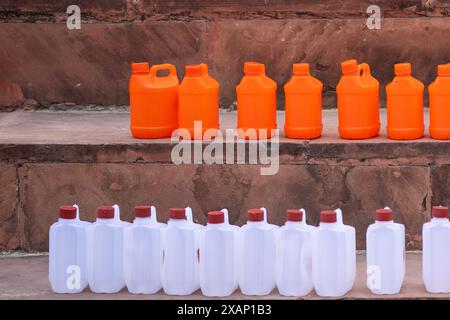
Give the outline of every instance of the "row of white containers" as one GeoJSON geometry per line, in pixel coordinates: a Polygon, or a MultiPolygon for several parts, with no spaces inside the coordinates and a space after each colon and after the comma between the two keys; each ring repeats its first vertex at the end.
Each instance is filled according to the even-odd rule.
{"type": "MultiPolygon", "coordinates": [[[[79,220],[78,206],[61,206],[59,220],[50,227],[50,248],[49,277],[53,291],[59,293],[79,293],[88,286],[95,293],[117,293],[126,286],[131,293],[152,294],[162,289],[168,295],[188,295],[200,288],[204,296],[223,297],[230,295],[239,287],[244,295],[266,295],[271,293],[276,286],[282,296],[305,296],[314,288],[319,296],[336,297],[344,295],[352,288],[356,277],[355,228],[343,224],[341,210],[321,211],[319,227],[314,227],[306,224],[305,210],[287,210],[285,226],[280,227],[267,223],[267,213],[264,208],[248,210],[248,222],[240,228],[229,224],[227,210],[208,212],[208,225],[204,226],[193,223],[191,208],[175,208],[169,210],[168,225],[157,222],[155,208],[148,206],[135,206],[135,219],[132,224],[120,220],[119,206],[98,208],[97,220],[93,224],[79,220]]],[[[405,227],[392,221],[392,210],[385,208],[376,211],[376,221],[367,229],[367,286],[374,294],[394,294],[400,292],[405,272],[405,227]]],[[[423,226],[423,277],[426,289],[431,292],[450,292],[450,226],[447,207],[433,207],[432,220],[423,226]]]]}

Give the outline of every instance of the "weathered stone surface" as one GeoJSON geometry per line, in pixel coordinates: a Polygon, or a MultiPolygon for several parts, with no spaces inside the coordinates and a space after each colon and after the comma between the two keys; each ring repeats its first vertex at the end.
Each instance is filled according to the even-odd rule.
{"type": "Polygon", "coordinates": [[[280,225],[284,223],[284,213],[286,209],[304,207],[308,213],[308,222],[317,225],[320,211],[340,207],[344,210],[344,220],[357,228],[358,248],[364,249],[366,227],[373,219],[374,209],[390,205],[395,211],[397,220],[406,224],[408,249],[417,249],[420,243],[420,227],[424,220],[423,214],[429,211],[429,168],[417,167],[359,167],[286,165],[280,167],[278,174],[271,176],[260,176],[260,166],[226,165],[199,166],[100,164],[27,164],[20,168],[22,203],[25,220],[23,244],[24,249],[46,250],[48,245],[48,228],[57,219],[59,205],[77,203],[81,205],[81,218],[94,221],[96,206],[117,203],[121,206],[124,219],[132,220],[132,206],[150,202],[157,206],[160,220],[166,221],[168,207],[192,206],[196,222],[205,223],[207,211],[225,208],[230,209],[230,222],[242,225],[246,220],[246,212],[249,208],[266,206],[268,210],[270,222],[280,225]]]}
{"type": "Polygon", "coordinates": [[[19,85],[14,83],[9,83],[0,81],[0,111],[11,111],[25,102],[25,99],[22,91],[19,85]]]}
{"type": "Polygon", "coordinates": [[[205,35],[205,22],[151,22],[147,23],[121,24],[83,24],[81,30],[68,30],[64,24],[2,24],[0,31],[3,49],[0,53],[0,80],[18,83],[22,88],[27,99],[31,98],[44,105],[56,102],[71,102],[81,104],[120,105],[128,104],[128,85],[131,62],[146,61],[156,64],[169,62],[177,66],[179,72],[187,63],[199,63],[206,60],[205,35]]]}
{"type": "Polygon", "coordinates": [[[450,165],[444,165],[440,166],[432,167],[432,205],[439,205],[450,206],[450,165]]]}
{"type": "MultiPolygon", "coordinates": [[[[225,1],[195,0],[170,1],[162,0],[144,0],[140,1],[132,0],[78,0],[77,4],[82,10],[83,21],[90,22],[120,22],[146,20],[169,20],[174,21],[233,19],[237,20],[303,18],[323,19],[365,17],[367,8],[371,3],[380,6],[383,17],[409,17],[426,16],[424,17],[448,16],[450,5],[447,0],[434,1],[420,0],[406,0],[400,1],[384,0],[372,1],[368,3],[356,0],[349,0],[344,2],[337,0],[296,1],[282,0],[269,1],[247,0],[229,0],[225,1]]],[[[3,0],[0,4],[0,20],[11,22],[63,22],[66,17],[65,13],[67,6],[73,4],[70,0],[51,1],[37,0],[31,2],[26,0],[3,0]]]]}
{"type": "Polygon", "coordinates": [[[17,194],[18,190],[18,183],[15,165],[9,165],[0,163],[0,239],[0,249],[17,249],[20,245],[20,238],[22,221],[19,221],[18,202],[17,194]]]}
{"type": "Polygon", "coordinates": [[[266,64],[267,73],[278,82],[278,108],[284,108],[283,85],[291,76],[291,64],[302,60],[311,63],[311,72],[324,83],[324,96],[323,103],[325,108],[335,107],[335,88],[340,76],[340,62],[351,57],[371,64],[373,73],[381,82],[381,102],[384,103],[384,85],[393,79],[393,63],[408,61],[412,63],[414,75],[428,85],[435,77],[437,64],[449,62],[450,58],[447,41],[450,29],[449,18],[435,18],[426,20],[421,18],[391,18],[382,20],[381,30],[368,30],[365,18],[323,19],[312,19],[301,17],[290,19],[209,20],[205,19],[186,21],[160,21],[146,20],[142,22],[109,24],[95,23],[83,23],[81,30],[68,30],[64,24],[42,24],[4,23],[0,29],[3,49],[0,53],[0,80],[20,84],[26,98],[32,98],[42,105],[64,102],[81,104],[116,105],[125,105],[129,103],[128,95],[129,63],[137,61],[149,61],[153,64],[170,62],[176,65],[180,78],[184,75],[184,65],[193,63],[208,62],[213,77],[220,82],[220,107],[228,108],[235,100],[235,87],[241,79],[243,63],[247,60],[257,60],[266,64]]]}

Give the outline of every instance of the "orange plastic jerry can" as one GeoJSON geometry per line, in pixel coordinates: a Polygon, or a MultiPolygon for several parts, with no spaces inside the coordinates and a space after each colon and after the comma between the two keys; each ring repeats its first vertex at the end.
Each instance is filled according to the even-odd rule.
{"type": "Polygon", "coordinates": [[[204,138],[204,134],[211,138],[216,134],[219,129],[219,83],[208,74],[208,68],[206,64],[198,64],[196,65],[187,65],[185,68],[185,76],[180,85],[178,90],[179,94],[179,108],[178,125],[179,129],[184,129],[188,131],[191,139],[200,140],[204,138]]]}
{"type": "Polygon", "coordinates": [[[320,137],[322,130],[322,94],[323,84],[317,79],[310,75],[309,64],[305,63],[297,63],[293,65],[293,74],[291,79],[284,85],[285,97],[285,133],[288,138],[301,139],[312,139],[320,137]]]}
{"type": "Polygon", "coordinates": [[[244,67],[244,76],[239,84],[236,88],[237,98],[237,123],[238,133],[241,138],[250,139],[267,139],[271,138],[277,126],[276,121],[276,95],[277,83],[265,75],[265,68],[264,64],[253,62],[245,62],[244,67]]]}
{"type": "Polygon", "coordinates": [[[348,139],[366,139],[374,137],[378,135],[380,130],[379,107],[379,83],[371,74],[369,64],[363,63],[358,65],[357,60],[353,59],[341,62],[341,68],[343,74],[337,86],[337,97],[339,125],[339,131],[341,138],[348,139]]]}
{"type": "Polygon", "coordinates": [[[424,88],[423,83],[411,76],[411,63],[400,63],[394,65],[395,76],[392,82],[386,86],[387,110],[387,134],[390,139],[401,140],[408,140],[423,138],[424,130],[423,92],[424,88]]]}
{"type": "Polygon", "coordinates": [[[130,102],[130,126],[133,137],[137,138],[150,139],[170,137],[172,133],[177,127],[178,97],[178,85],[179,83],[175,67],[169,64],[154,65],[150,70],[148,63],[132,63],[132,73],[129,84],[130,102]],[[168,69],[169,73],[167,76],[158,76],[157,72],[168,69]]]}
{"type": "Polygon", "coordinates": [[[450,64],[443,64],[438,66],[437,72],[438,74],[436,79],[433,83],[429,85],[430,115],[430,134],[433,139],[450,140],[450,64]]]}

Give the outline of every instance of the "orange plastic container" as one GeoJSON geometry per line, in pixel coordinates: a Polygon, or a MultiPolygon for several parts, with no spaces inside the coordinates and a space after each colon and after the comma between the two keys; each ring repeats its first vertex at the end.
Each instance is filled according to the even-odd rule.
{"type": "Polygon", "coordinates": [[[297,139],[312,139],[320,137],[322,130],[322,94],[323,84],[317,79],[310,75],[309,64],[305,63],[298,63],[293,65],[293,74],[291,79],[284,85],[285,97],[285,133],[287,137],[297,139]]]}
{"type": "Polygon", "coordinates": [[[277,126],[276,121],[276,95],[277,83],[265,75],[265,68],[264,64],[253,62],[245,62],[244,67],[244,76],[239,84],[236,88],[237,96],[237,124],[238,132],[241,138],[252,139],[267,139],[271,138],[277,126]]]}
{"type": "Polygon", "coordinates": [[[341,68],[343,74],[337,86],[337,97],[339,124],[339,131],[341,138],[348,139],[366,139],[378,136],[380,127],[379,112],[379,83],[371,74],[369,64],[363,63],[358,65],[357,60],[352,59],[341,62],[341,68]]]}
{"type": "Polygon", "coordinates": [[[172,133],[177,127],[178,94],[177,90],[179,82],[177,76],[175,66],[168,64],[155,65],[150,69],[148,63],[132,63],[132,73],[129,84],[130,102],[130,118],[131,122],[130,126],[133,137],[147,139],[170,137],[172,133]],[[162,70],[169,70],[169,75],[160,77],[156,74],[162,70]]]}
{"type": "Polygon", "coordinates": [[[208,68],[206,64],[199,64],[197,65],[187,65],[185,69],[185,76],[180,85],[178,90],[179,94],[179,113],[178,124],[179,128],[188,130],[192,139],[201,140],[207,129],[210,137],[214,136],[219,128],[219,83],[208,74],[208,68]],[[201,121],[201,130],[194,132],[194,121],[201,121]]]}
{"type": "Polygon", "coordinates": [[[392,82],[386,86],[387,102],[387,134],[390,139],[401,140],[408,140],[423,138],[424,130],[423,92],[425,86],[418,80],[411,76],[411,63],[399,63],[394,66],[395,77],[392,82]]]}
{"type": "Polygon", "coordinates": [[[433,139],[450,140],[450,64],[438,65],[438,75],[435,81],[429,85],[430,113],[430,134],[433,139]]]}

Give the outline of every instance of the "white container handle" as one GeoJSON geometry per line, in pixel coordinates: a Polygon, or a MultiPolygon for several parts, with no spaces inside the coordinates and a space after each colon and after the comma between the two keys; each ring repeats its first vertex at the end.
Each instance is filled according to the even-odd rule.
{"type": "Polygon", "coordinates": [[[150,221],[153,223],[157,223],[157,211],[155,206],[150,206],[151,212],[150,221]]]}
{"type": "Polygon", "coordinates": [[[301,208],[298,210],[302,212],[302,223],[303,225],[307,225],[306,220],[306,210],[303,208],[301,208]]]}
{"type": "Polygon", "coordinates": [[[338,207],[335,211],[337,216],[337,223],[343,225],[343,223],[342,210],[339,208],[338,207]]]}
{"type": "Polygon", "coordinates": [[[192,224],[194,223],[193,221],[193,217],[192,210],[189,206],[185,208],[186,219],[188,223],[192,224]]]}
{"type": "Polygon", "coordinates": [[[229,213],[227,209],[225,208],[221,210],[224,214],[224,224],[229,225],[229,213]]]}
{"type": "Polygon", "coordinates": [[[80,221],[79,212],[79,206],[76,204],[75,204],[72,206],[76,208],[76,221],[80,221]]]}
{"type": "Polygon", "coordinates": [[[114,211],[114,222],[120,222],[120,209],[119,205],[115,204],[113,205],[114,211]]]}
{"type": "Polygon", "coordinates": [[[390,210],[390,207],[386,206],[385,208],[384,206],[384,210],[390,210]]]}
{"type": "Polygon", "coordinates": [[[261,210],[263,211],[264,215],[264,222],[267,223],[268,221],[267,213],[267,209],[264,207],[262,207],[261,210]]]}

